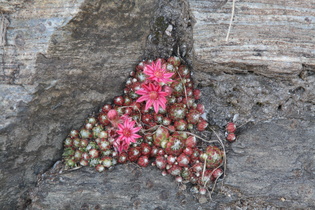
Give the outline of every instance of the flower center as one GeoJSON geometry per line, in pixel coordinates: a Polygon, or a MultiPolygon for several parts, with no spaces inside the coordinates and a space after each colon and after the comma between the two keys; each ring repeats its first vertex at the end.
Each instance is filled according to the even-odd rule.
{"type": "Polygon", "coordinates": [[[130,137],[132,133],[130,129],[124,129],[123,131],[123,135],[126,137],[130,137]]]}
{"type": "Polygon", "coordinates": [[[149,94],[150,99],[153,100],[157,100],[158,96],[158,92],[156,91],[151,91],[149,94]]]}
{"type": "Polygon", "coordinates": [[[154,76],[158,78],[162,78],[164,74],[163,73],[161,70],[157,70],[154,72],[154,76]]]}

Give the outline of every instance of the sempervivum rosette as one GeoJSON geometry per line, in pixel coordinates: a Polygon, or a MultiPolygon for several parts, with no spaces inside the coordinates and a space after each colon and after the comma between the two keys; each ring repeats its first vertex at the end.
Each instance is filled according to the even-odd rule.
{"type": "MultiPolygon", "coordinates": [[[[72,130],[64,142],[64,151],[63,156],[66,167],[71,168],[86,166],[94,167],[98,172],[103,172],[117,164],[122,164],[133,161],[142,167],[146,167],[151,163],[162,171],[162,175],[169,174],[175,176],[175,180],[182,183],[193,183],[195,189],[203,194],[224,172],[225,154],[222,142],[218,140],[215,144],[205,143],[205,140],[194,134],[194,131],[201,132],[208,128],[208,122],[202,117],[205,109],[203,105],[197,102],[201,96],[200,89],[195,89],[189,68],[182,63],[178,57],[171,57],[167,59],[160,58],[153,61],[144,61],[138,64],[127,80],[123,95],[114,97],[112,104],[105,104],[100,110],[97,116],[89,117],[83,127],[79,130],[72,130]]],[[[227,128],[228,134],[235,133],[235,125],[229,124],[227,128]]]]}

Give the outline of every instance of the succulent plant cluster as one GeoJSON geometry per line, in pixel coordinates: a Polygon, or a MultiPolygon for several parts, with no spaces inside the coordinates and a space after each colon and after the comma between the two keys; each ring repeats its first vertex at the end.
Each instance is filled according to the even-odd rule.
{"type": "MultiPolygon", "coordinates": [[[[112,104],[105,104],[96,116],[89,117],[80,130],[72,130],[64,142],[64,151],[63,156],[66,167],[71,168],[83,166],[90,166],[101,172],[112,167],[117,164],[121,164],[129,162],[134,162],[143,167],[153,165],[162,171],[162,175],[170,174],[175,177],[176,181],[185,183],[189,182],[193,184],[196,190],[202,194],[206,193],[206,189],[223,174],[224,151],[217,145],[206,144],[202,146],[198,137],[192,132],[196,131],[203,132],[209,124],[202,116],[204,112],[204,105],[197,103],[201,96],[201,91],[194,88],[190,70],[187,66],[183,65],[178,57],[171,57],[167,59],[160,58],[153,61],[146,61],[140,62],[127,80],[123,95],[114,97],[112,104]]],[[[228,126],[229,133],[235,133],[233,129],[228,126]]]]}
{"type": "Polygon", "coordinates": [[[234,142],[236,139],[235,130],[236,132],[236,127],[235,123],[231,122],[229,122],[226,126],[226,140],[230,142],[234,142]]]}

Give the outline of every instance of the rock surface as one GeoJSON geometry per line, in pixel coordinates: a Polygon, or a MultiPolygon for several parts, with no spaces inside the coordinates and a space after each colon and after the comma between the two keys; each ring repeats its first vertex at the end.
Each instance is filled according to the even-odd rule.
{"type": "Polygon", "coordinates": [[[225,39],[231,14],[232,1],[171,0],[149,1],[123,1],[79,0],[66,4],[62,0],[39,1],[14,0],[0,4],[1,17],[0,44],[1,63],[0,68],[0,111],[1,115],[0,130],[0,209],[26,208],[33,209],[98,209],[111,208],[158,209],[260,208],[315,208],[315,150],[314,146],[315,126],[315,70],[314,35],[315,5],[309,1],[279,1],[261,0],[236,2],[234,21],[228,43],[225,39]],[[141,169],[133,165],[116,166],[112,171],[100,174],[88,168],[84,168],[60,174],[56,167],[44,174],[56,161],[61,159],[62,142],[71,129],[80,127],[88,116],[97,111],[99,107],[121,93],[128,74],[142,58],[168,57],[173,54],[181,56],[194,68],[195,83],[203,92],[202,103],[206,105],[208,121],[224,139],[223,126],[234,118],[239,128],[237,141],[232,144],[226,143],[228,164],[227,175],[214,194],[212,202],[208,202],[208,198],[195,195],[175,183],[170,176],[163,177],[158,170],[152,167],[141,169]]]}
{"type": "Polygon", "coordinates": [[[32,202],[31,209],[123,209],[196,209],[203,206],[214,206],[212,205],[202,205],[195,201],[194,196],[181,186],[176,183],[170,176],[162,176],[160,171],[153,167],[142,168],[134,164],[126,164],[117,166],[112,170],[101,173],[95,173],[95,170],[90,168],[82,168],[78,170],[70,172],[64,172],[58,175],[58,170],[43,175],[43,180],[39,182],[39,186],[31,195],[32,202]]]}
{"type": "Polygon", "coordinates": [[[314,208],[315,204],[314,196],[315,182],[314,164],[315,104],[314,86],[315,82],[314,49],[314,30],[308,31],[314,27],[314,3],[303,1],[278,1],[259,0],[255,1],[236,1],[234,18],[229,41],[225,40],[232,8],[232,1],[189,1],[196,22],[193,35],[194,40],[195,58],[194,63],[195,77],[204,94],[202,103],[207,104],[208,118],[211,124],[222,128],[228,122],[234,119],[239,128],[237,141],[228,146],[228,155],[227,176],[224,183],[236,190],[242,195],[236,199],[237,194],[231,194],[231,198],[237,200],[232,205],[244,205],[244,207],[267,207],[262,203],[267,202],[269,207],[300,208],[314,208]]]}
{"type": "Polygon", "coordinates": [[[61,158],[63,139],[72,128],[79,128],[87,117],[98,109],[104,103],[111,100],[114,96],[122,93],[123,84],[129,73],[142,57],[145,44],[150,31],[150,23],[156,3],[152,1],[141,3],[134,1],[121,2],[117,1],[106,2],[105,1],[73,1],[67,5],[62,1],[44,1],[20,2],[20,9],[5,16],[10,22],[6,35],[6,44],[2,48],[2,63],[0,92],[1,104],[1,133],[0,138],[1,156],[0,187],[5,193],[1,193],[0,201],[1,207],[15,206],[20,195],[36,183],[36,176],[51,167],[55,161],[61,158]]]}
{"type": "Polygon", "coordinates": [[[314,2],[301,0],[291,1],[280,0],[276,2],[272,0],[250,0],[236,1],[234,9],[234,17],[228,40],[226,41],[233,5],[233,1],[221,0],[210,1],[198,0],[189,0],[191,10],[196,20],[194,27],[194,46],[196,59],[200,61],[195,67],[209,69],[209,71],[242,72],[253,72],[267,76],[276,75],[298,75],[307,66],[314,68],[315,62],[314,46],[315,40],[315,27],[314,23],[315,9],[314,2]]]}

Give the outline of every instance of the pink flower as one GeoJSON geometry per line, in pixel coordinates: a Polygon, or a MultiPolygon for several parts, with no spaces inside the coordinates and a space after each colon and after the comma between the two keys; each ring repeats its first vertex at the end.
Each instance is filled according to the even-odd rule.
{"type": "Polygon", "coordinates": [[[107,114],[107,116],[109,120],[114,127],[117,127],[118,125],[121,121],[120,117],[119,117],[118,113],[115,109],[111,109],[107,114]]]}
{"type": "Polygon", "coordinates": [[[120,154],[122,151],[127,151],[129,147],[129,143],[128,145],[126,142],[119,140],[115,140],[117,141],[114,141],[113,145],[120,154]]]}
{"type": "Polygon", "coordinates": [[[166,68],[165,70],[162,66],[161,68],[161,61],[159,58],[156,62],[152,62],[152,65],[146,65],[144,68],[144,73],[148,75],[150,80],[156,81],[159,83],[164,83],[170,82],[174,81],[170,79],[174,73],[167,73],[166,68]]]}
{"type": "Polygon", "coordinates": [[[114,120],[118,118],[118,112],[114,109],[112,109],[108,111],[107,116],[109,120],[114,120]]]}
{"type": "Polygon", "coordinates": [[[138,94],[143,96],[139,97],[136,102],[141,102],[146,101],[145,111],[146,110],[148,109],[153,105],[155,111],[157,114],[159,110],[159,106],[164,109],[166,108],[166,101],[167,101],[165,97],[166,96],[169,94],[161,91],[161,86],[157,84],[158,85],[155,85],[151,83],[148,84],[150,85],[147,85],[143,84],[141,89],[135,92],[138,94]]]}
{"type": "Polygon", "coordinates": [[[131,142],[135,143],[137,138],[140,138],[141,136],[137,134],[136,133],[142,128],[140,127],[134,127],[135,125],[135,121],[131,121],[130,118],[125,118],[124,123],[122,124],[118,124],[118,128],[117,132],[119,135],[119,137],[115,140],[114,145],[119,152],[120,152],[123,150],[127,150],[131,142]]]}
{"type": "Polygon", "coordinates": [[[173,91],[173,90],[170,86],[164,85],[162,89],[163,91],[167,93],[167,96],[171,95],[173,91]]]}

